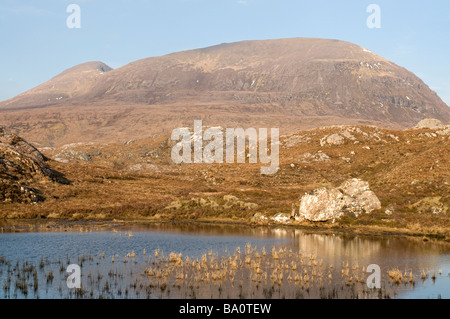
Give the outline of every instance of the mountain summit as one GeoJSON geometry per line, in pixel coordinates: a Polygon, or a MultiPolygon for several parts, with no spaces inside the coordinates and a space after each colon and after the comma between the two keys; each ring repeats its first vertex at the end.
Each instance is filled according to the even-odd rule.
{"type": "Polygon", "coordinates": [[[358,45],[336,40],[305,38],[236,42],[139,60],[114,70],[100,62],[89,62],[69,69],[45,83],[12,99],[0,103],[0,121],[10,127],[14,118],[14,127],[26,136],[33,136],[35,123],[28,118],[26,122],[21,112],[31,108],[38,118],[52,110],[58,110],[58,118],[54,120],[64,127],[64,131],[46,139],[57,143],[71,140],[69,136],[74,137],[74,125],[79,130],[84,128],[91,132],[90,139],[113,140],[117,138],[117,131],[122,136],[137,137],[143,130],[135,125],[145,125],[150,133],[160,133],[191,122],[193,118],[208,118],[211,125],[278,125],[283,132],[332,124],[368,124],[396,128],[412,127],[425,118],[436,118],[446,123],[450,121],[450,108],[421,80],[411,72],[358,45]],[[82,115],[75,120],[72,113],[74,107],[82,113],[92,114],[93,118],[89,119],[82,115]],[[92,128],[102,130],[101,134],[93,133],[92,128]],[[89,130],[86,122],[90,122],[89,130]]]}

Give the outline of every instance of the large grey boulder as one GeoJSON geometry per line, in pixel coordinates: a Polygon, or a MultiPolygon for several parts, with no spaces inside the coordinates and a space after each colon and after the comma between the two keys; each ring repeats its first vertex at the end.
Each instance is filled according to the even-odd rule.
{"type": "Polygon", "coordinates": [[[368,182],[357,179],[349,179],[343,183],[337,188],[330,188],[322,187],[315,190],[310,194],[305,194],[300,200],[300,207],[298,213],[297,219],[317,222],[324,221],[334,221],[340,218],[346,214],[351,214],[357,217],[363,213],[370,213],[374,210],[381,208],[381,204],[374,192],[370,190],[368,182]]]}
{"type": "Polygon", "coordinates": [[[370,190],[369,187],[369,182],[354,178],[353,179],[349,179],[343,182],[339,187],[339,189],[349,196],[354,197],[366,191],[370,190]]]}
{"type": "Polygon", "coordinates": [[[424,128],[431,129],[438,129],[445,128],[445,125],[439,120],[430,118],[428,119],[424,119],[419,122],[416,126],[416,128],[420,129],[424,128]]]}
{"type": "Polygon", "coordinates": [[[338,189],[322,187],[317,189],[311,194],[306,194],[301,198],[300,203],[299,214],[301,218],[311,221],[323,221],[334,220],[341,217],[343,214],[344,199],[343,195],[338,189]]]}
{"type": "Polygon", "coordinates": [[[350,179],[341,184],[339,188],[342,192],[352,198],[351,202],[346,209],[351,212],[357,217],[364,212],[369,213],[377,209],[381,209],[381,204],[378,198],[373,191],[369,190],[369,184],[367,181],[363,181],[359,179],[353,178],[355,179],[350,179]]]}

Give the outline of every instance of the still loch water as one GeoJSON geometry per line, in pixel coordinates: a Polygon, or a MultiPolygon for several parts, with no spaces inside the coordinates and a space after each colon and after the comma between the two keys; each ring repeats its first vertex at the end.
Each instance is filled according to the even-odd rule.
{"type": "MultiPolygon", "coordinates": [[[[155,264],[155,251],[159,252],[160,259],[172,252],[199,261],[205,254],[219,259],[235,254],[238,247],[241,253],[250,245],[255,251],[277,251],[284,248],[305,257],[305,268],[308,259],[316,263],[324,264],[324,276],[330,276],[329,282],[320,280],[322,286],[334,284],[343,278],[344,266],[358,272],[361,287],[365,285],[362,270],[372,263],[380,266],[383,283],[393,289],[388,298],[450,298],[450,252],[448,244],[437,242],[424,242],[420,239],[395,236],[346,236],[335,234],[323,234],[291,229],[250,228],[237,226],[185,225],[171,225],[164,224],[140,226],[112,226],[107,230],[82,232],[73,230],[50,232],[0,232],[0,298],[68,298],[77,297],[67,288],[65,267],[69,264],[81,264],[83,288],[90,293],[81,297],[146,298],[195,297],[177,287],[180,295],[176,295],[176,289],[156,293],[146,289],[147,285],[151,285],[145,272],[148,267],[155,264]],[[396,285],[389,283],[388,272],[392,269],[399,269],[407,277],[413,275],[414,283],[408,280],[396,285]],[[113,286],[120,292],[110,292],[113,286]],[[134,290],[128,289],[131,281],[134,290]]],[[[315,298],[313,294],[293,293],[294,279],[293,284],[284,292],[279,290],[279,297],[315,298]]],[[[234,285],[230,285],[229,295],[216,295],[211,292],[212,297],[233,297],[234,285]]],[[[362,297],[358,289],[354,288],[356,296],[362,297]]],[[[308,278],[316,272],[311,268],[308,278]]],[[[249,293],[244,298],[249,298],[255,293],[249,293]]],[[[286,275],[298,272],[289,270],[286,275]]],[[[334,291],[332,297],[338,297],[334,291]]],[[[270,297],[277,298],[271,292],[270,297]]],[[[285,284],[289,281],[284,277],[285,284]]]]}

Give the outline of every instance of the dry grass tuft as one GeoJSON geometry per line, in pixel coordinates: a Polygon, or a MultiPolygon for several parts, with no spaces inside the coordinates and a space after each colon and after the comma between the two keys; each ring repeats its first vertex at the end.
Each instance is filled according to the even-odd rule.
{"type": "Polygon", "coordinates": [[[396,284],[400,284],[403,280],[403,275],[401,271],[397,268],[388,271],[388,274],[390,281],[396,284]]]}

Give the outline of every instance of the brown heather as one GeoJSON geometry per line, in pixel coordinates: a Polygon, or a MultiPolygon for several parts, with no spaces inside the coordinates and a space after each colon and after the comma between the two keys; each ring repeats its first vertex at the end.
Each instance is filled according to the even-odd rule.
{"type": "MultiPolygon", "coordinates": [[[[450,220],[448,188],[450,181],[450,163],[447,151],[450,147],[449,136],[428,137],[424,134],[434,132],[428,129],[397,131],[361,126],[357,127],[331,127],[299,132],[293,135],[281,137],[280,158],[280,171],[274,175],[260,175],[260,164],[194,164],[174,165],[170,158],[171,144],[167,142],[168,134],[127,144],[91,145],[81,145],[70,147],[72,151],[90,154],[90,160],[70,159],[69,163],[60,163],[53,160],[46,161],[46,165],[72,183],[68,184],[58,183],[39,173],[22,176],[16,172],[17,182],[37,190],[45,200],[32,204],[25,202],[4,202],[0,204],[0,216],[5,222],[9,220],[37,219],[50,221],[67,220],[104,221],[108,220],[152,222],[176,221],[216,222],[260,224],[251,218],[256,212],[270,217],[279,212],[290,213],[303,194],[320,186],[335,186],[352,177],[367,180],[382,204],[382,209],[369,214],[363,214],[359,218],[345,217],[335,223],[293,223],[300,227],[313,227],[328,231],[362,232],[369,233],[397,233],[417,235],[426,235],[425,240],[434,237],[449,240],[450,220]],[[356,141],[346,139],[343,145],[320,145],[320,141],[324,136],[341,133],[350,130],[356,141]],[[316,154],[320,152],[326,153],[330,159],[323,162],[305,159],[304,153],[316,154]],[[133,171],[129,169],[138,163],[142,169],[133,171]],[[392,212],[389,216],[386,209],[392,212]]],[[[55,158],[64,149],[44,150],[46,157],[55,158]]],[[[2,194],[6,196],[10,190],[4,189],[2,194]]]]}

